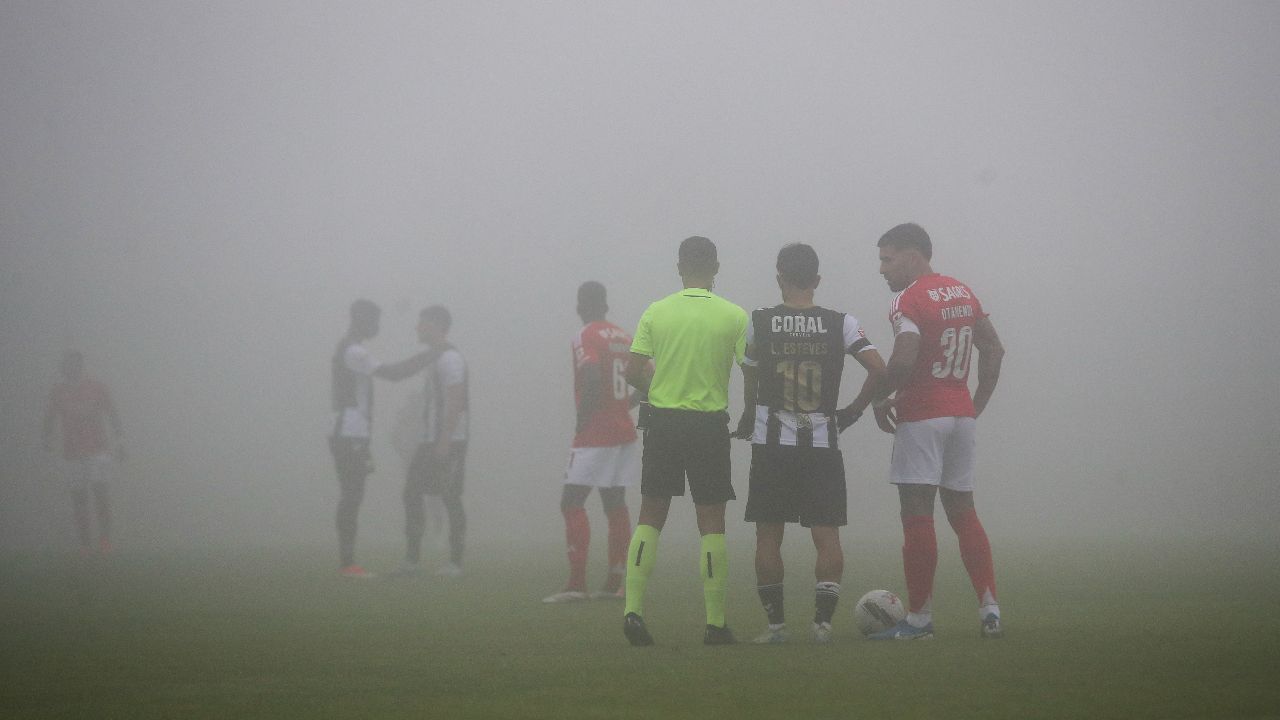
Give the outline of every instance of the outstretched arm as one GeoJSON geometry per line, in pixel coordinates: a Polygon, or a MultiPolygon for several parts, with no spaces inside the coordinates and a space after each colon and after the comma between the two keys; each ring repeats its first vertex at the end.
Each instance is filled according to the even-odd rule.
{"type": "Polygon", "coordinates": [[[436,360],[440,354],[440,350],[432,349],[424,351],[399,362],[380,365],[373,372],[374,377],[391,381],[400,381],[416,375],[436,360]]]}
{"type": "Polygon", "coordinates": [[[973,345],[979,351],[977,364],[978,384],[973,397],[975,416],[980,416],[989,402],[998,382],[1005,350],[990,319],[985,317],[978,320],[975,326],[973,345]]]}

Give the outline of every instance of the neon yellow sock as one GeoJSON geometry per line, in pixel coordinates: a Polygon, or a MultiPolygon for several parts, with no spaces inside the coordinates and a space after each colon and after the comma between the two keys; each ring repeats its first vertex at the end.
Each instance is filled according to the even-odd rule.
{"type": "Polygon", "coordinates": [[[648,580],[656,561],[659,530],[649,525],[637,525],[628,549],[625,584],[626,590],[624,614],[633,612],[643,616],[643,599],[648,580]]]}
{"type": "Polygon", "coordinates": [[[717,626],[725,626],[725,610],[728,580],[728,568],[727,549],[724,534],[708,534],[702,536],[700,566],[703,581],[706,610],[707,624],[717,626]]]}

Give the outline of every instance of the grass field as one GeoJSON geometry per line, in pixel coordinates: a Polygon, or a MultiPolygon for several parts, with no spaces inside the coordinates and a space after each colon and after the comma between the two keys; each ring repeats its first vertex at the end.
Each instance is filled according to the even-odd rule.
{"type": "MultiPolygon", "coordinates": [[[[665,542],[649,595],[647,617],[658,646],[631,649],[620,635],[620,604],[605,602],[546,607],[537,601],[562,580],[561,548],[477,548],[467,576],[458,580],[342,581],[335,577],[327,547],[235,554],[118,556],[102,562],[18,555],[0,561],[1,713],[5,718],[72,717],[757,718],[1280,718],[1280,567],[1273,548],[1217,547],[1203,543],[1003,543],[996,556],[1008,637],[997,642],[979,640],[971,592],[947,535],[940,532],[943,546],[936,597],[936,641],[874,644],[858,637],[849,614],[852,599],[875,585],[901,588],[895,548],[848,564],[835,644],[815,647],[803,635],[787,646],[703,647],[701,593],[692,543],[665,542]]],[[[748,545],[731,545],[730,623],[744,639],[762,629],[763,617],[754,596],[748,545]]],[[[788,612],[791,627],[803,631],[811,614],[810,550],[789,542],[788,612]]],[[[374,565],[393,563],[393,548],[369,552],[374,565]]]]}

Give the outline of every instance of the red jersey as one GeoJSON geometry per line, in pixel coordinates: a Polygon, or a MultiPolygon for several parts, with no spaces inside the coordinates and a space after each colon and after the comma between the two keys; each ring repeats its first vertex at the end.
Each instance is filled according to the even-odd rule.
{"type": "Polygon", "coordinates": [[[572,342],[575,385],[575,404],[580,403],[583,390],[581,371],[589,366],[599,366],[602,384],[600,396],[601,405],[591,416],[583,430],[574,436],[573,447],[594,447],[619,445],[635,441],[636,435],[629,409],[629,394],[625,373],[632,339],[625,331],[606,321],[595,321],[585,325],[572,342]]]}
{"type": "Polygon", "coordinates": [[[890,318],[895,334],[915,328],[920,336],[919,353],[909,378],[897,393],[896,414],[899,421],[916,421],[939,417],[975,417],[975,412],[968,384],[974,327],[978,319],[986,316],[979,301],[969,287],[954,278],[934,273],[920,277],[894,298],[890,318]]]}
{"type": "Polygon", "coordinates": [[[104,417],[111,409],[111,399],[105,385],[88,377],[74,382],[60,382],[54,387],[50,397],[50,412],[59,418],[63,437],[64,457],[70,460],[84,459],[108,450],[104,417]]]}

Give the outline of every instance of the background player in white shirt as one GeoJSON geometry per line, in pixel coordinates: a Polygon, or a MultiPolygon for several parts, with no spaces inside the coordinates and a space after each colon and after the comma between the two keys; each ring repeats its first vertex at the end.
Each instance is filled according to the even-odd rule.
{"type": "Polygon", "coordinates": [[[407,473],[403,495],[406,517],[406,556],[397,574],[413,574],[419,571],[422,538],[425,531],[425,512],[424,495],[439,496],[444,504],[449,522],[450,558],[436,573],[443,576],[456,577],[461,575],[466,523],[462,499],[468,436],[468,375],[464,357],[447,339],[451,324],[451,315],[446,307],[436,305],[425,308],[420,314],[418,328],[419,339],[439,356],[426,376],[424,391],[424,416],[425,434],[407,473]]]}
{"type": "Polygon", "coordinates": [[[359,508],[362,502],[367,477],[374,471],[370,446],[374,400],[373,377],[395,381],[404,380],[425,368],[431,361],[432,355],[424,352],[397,363],[385,365],[376,360],[364,344],[379,333],[381,309],[372,301],[360,299],[351,304],[349,329],[338,344],[331,360],[334,425],[329,441],[339,481],[340,495],[336,516],[336,524],[339,542],[341,576],[353,578],[368,578],[373,576],[354,562],[359,508]]]}

